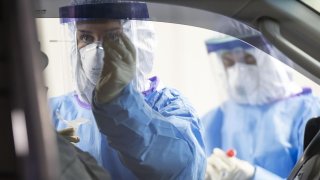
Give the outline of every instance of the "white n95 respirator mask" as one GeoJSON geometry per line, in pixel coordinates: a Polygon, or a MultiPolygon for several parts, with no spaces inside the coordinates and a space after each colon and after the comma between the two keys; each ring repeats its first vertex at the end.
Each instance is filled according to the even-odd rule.
{"type": "Polygon", "coordinates": [[[236,63],[232,66],[227,68],[228,89],[231,97],[233,99],[238,103],[247,104],[256,99],[257,92],[259,88],[259,76],[258,67],[255,65],[250,65],[242,63],[236,63]]]}
{"type": "Polygon", "coordinates": [[[86,76],[90,81],[91,83],[96,84],[101,74],[103,68],[104,62],[103,57],[104,59],[104,51],[102,46],[101,43],[93,43],[84,47],[79,50],[81,65],[82,63],[82,68],[86,76]]]}
{"type": "Polygon", "coordinates": [[[90,44],[80,49],[79,48],[78,63],[79,64],[76,77],[77,83],[77,91],[79,92],[80,98],[83,101],[91,104],[92,97],[92,93],[95,87],[97,82],[99,79],[103,68],[104,62],[104,50],[101,42],[97,42],[90,44]]]}

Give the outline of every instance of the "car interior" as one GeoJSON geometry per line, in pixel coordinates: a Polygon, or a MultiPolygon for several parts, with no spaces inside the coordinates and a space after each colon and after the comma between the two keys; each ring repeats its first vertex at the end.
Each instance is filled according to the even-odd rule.
{"type": "MultiPolygon", "coordinates": [[[[49,67],[51,62],[50,52],[40,51],[39,47],[39,30],[37,22],[46,19],[55,19],[59,18],[58,8],[69,4],[70,0],[13,0],[9,1],[1,1],[1,24],[4,41],[0,46],[1,59],[0,63],[1,99],[0,144],[0,179],[8,180],[19,179],[57,179],[58,163],[55,132],[50,124],[49,110],[46,104],[47,102],[45,79],[42,74],[42,69],[48,62],[42,63],[43,59],[49,58],[49,67]]],[[[320,8],[320,2],[315,5],[313,0],[231,0],[144,0],[148,6],[151,20],[160,23],[168,23],[201,28],[237,38],[241,38],[244,34],[234,30],[237,26],[251,29],[253,33],[261,33],[278,52],[292,60],[294,70],[306,77],[316,85],[320,85],[320,8]]],[[[308,122],[305,132],[304,147],[304,153],[292,171],[288,179],[319,179],[320,175],[318,171],[320,164],[319,156],[320,152],[320,120],[316,117],[308,122]]],[[[55,39],[54,43],[58,43],[59,39],[55,39]]],[[[246,42],[254,46],[254,42],[246,42]]]]}
{"type": "Polygon", "coordinates": [[[319,125],[319,118],[314,118],[310,120],[306,126],[306,128],[304,140],[304,153],[290,175],[291,176],[287,179],[319,179],[318,166],[319,168],[319,141],[320,137],[319,130],[320,130],[319,125]]]}

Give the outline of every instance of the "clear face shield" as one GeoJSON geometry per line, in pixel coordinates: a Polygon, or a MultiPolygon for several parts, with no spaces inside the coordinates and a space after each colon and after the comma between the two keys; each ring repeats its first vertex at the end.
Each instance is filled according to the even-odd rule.
{"type": "Polygon", "coordinates": [[[246,37],[242,40],[237,39],[232,37],[228,37],[211,39],[206,42],[207,49],[213,65],[213,70],[219,78],[221,86],[225,88],[224,91],[228,94],[230,99],[241,104],[260,105],[272,102],[289,96],[302,90],[292,82],[288,68],[276,59],[257,48],[245,42],[252,42],[260,48],[264,48],[266,49],[270,48],[260,35],[246,37]]]}
{"type": "Polygon", "coordinates": [[[73,84],[80,101],[90,104],[92,97],[92,93],[101,74],[104,64],[104,58],[105,52],[103,46],[103,39],[107,38],[112,41],[120,43],[119,37],[123,33],[129,38],[136,48],[136,75],[132,84],[138,91],[142,92],[148,89],[148,75],[152,69],[154,54],[155,39],[154,30],[151,22],[147,21],[149,16],[146,4],[144,3],[121,2],[119,3],[111,3],[87,4],[68,6],[60,8],[60,21],[62,25],[64,33],[64,40],[69,46],[70,51],[66,51],[69,55],[71,64],[73,84]]]}

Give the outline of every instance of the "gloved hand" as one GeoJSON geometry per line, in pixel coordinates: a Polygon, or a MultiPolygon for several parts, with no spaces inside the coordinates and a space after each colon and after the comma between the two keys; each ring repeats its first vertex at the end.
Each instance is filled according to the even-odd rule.
{"type": "Polygon", "coordinates": [[[71,128],[68,128],[58,131],[58,135],[59,134],[70,142],[74,143],[78,143],[80,140],[80,138],[79,137],[75,135],[75,131],[74,128],[70,127],[71,128]]]}
{"type": "Polygon", "coordinates": [[[104,66],[99,80],[97,83],[95,90],[95,102],[102,104],[102,103],[106,103],[110,101],[118,95],[130,82],[134,78],[136,70],[136,53],[134,45],[130,41],[128,37],[124,33],[120,33],[118,39],[112,39],[106,35],[103,42],[103,47],[105,52],[104,61],[104,66]]]}
{"type": "Polygon", "coordinates": [[[213,150],[213,154],[208,158],[207,163],[206,180],[249,180],[253,178],[255,170],[254,166],[247,162],[239,159],[235,157],[228,157],[225,152],[220,149],[215,149],[213,150]]]}

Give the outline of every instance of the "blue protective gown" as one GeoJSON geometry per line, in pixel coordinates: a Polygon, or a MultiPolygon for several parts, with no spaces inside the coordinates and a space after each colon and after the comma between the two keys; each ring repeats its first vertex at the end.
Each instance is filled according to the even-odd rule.
{"type": "Polygon", "coordinates": [[[80,142],[75,145],[81,149],[88,152],[95,157],[100,164],[109,171],[114,180],[120,180],[143,179],[171,179],[194,180],[203,179],[205,171],[205,152],[199,120],[195,114],[193,108],[173,89],[165,88],[159,91],[153,91],[144,95],[133,90],[130,84],[122,91],[121,95],[108,104],[98,105],[93,105],[93,110],[95,118],[90,107],[83,106],[74,93],[51,99],[50,103],[52,110],[52,115],[55,127],[59,130],[67,127],[65,123],[58,119],[57,112],[66,120],[71,121],[81,118],[89,120],[89,123],[83,124],[77,129],[76,133],[80,138],[80,142]]]}
{"type": "Polygon", "coordinates": [[[203,122],[205,130],[205,143],[208,157],[212,152],[213,148],[217,147],[226,150],[231,148],[236,150],[238,158],[249,162],[256,167],[254,179],[259,180],[269,180],[286,178],[290,173],[303,151],[303,142],[305,125],[310,118],[320,116],[320,99],[312,95],[310,91],[299,95],[268,104],[259,106],[241,105],[231,101],[227,101],[220,107],[210,112],[203,118],[203,122]]]}

